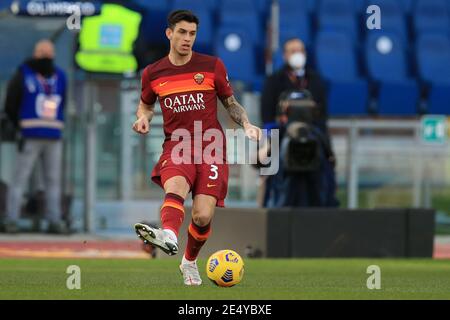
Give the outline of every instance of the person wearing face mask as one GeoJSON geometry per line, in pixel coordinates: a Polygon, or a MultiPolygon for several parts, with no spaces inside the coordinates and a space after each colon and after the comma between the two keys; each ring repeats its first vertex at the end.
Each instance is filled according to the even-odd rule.
{"type": "Polygon", "coordinates": [[[283,48],[283,58],[285,63],[282,68],[271,75],[266,80],[263,89],[261,99],[261,115],[262,121],[265,127],[273,127],[277,121],[277,108],[280,96],[284,92],[290,90],[308,90],[312,95],[317,105],[318,111],[318,116],[314,120],[316,125],[320,127],[324,132],[328,132],[326,123],[327,121],[326,95],[325,87],[319,76],[307,63],[307,55],[305,47],[302,41],[297,38],[293,38],[286,41],[283,48]]]}
{"type": "Polygon", "coordinates": [[[282,68],[266,78],[262,93],[260,109],[262,121],[265,129],[280,128],[280,141],[285,133],[287,121],[284,115],[279,112],[279,101],[287,92],[306,91],[312,95],[315,105],[312,121],[312,126],[319,130],[325,145],[330,146],[325,153],[327,158],[321,165],[322,171],[302,174],[297,177],[287,176],[283,173],[282,159],[280,159],[280,170],[278,174],[265,178],[265,188],[262,203],[262,207],[293,206],[338,206],[335,197],[335,176],[334,171],[335,161],[331,146],[327,123],[326,89],[318,74],[309,66],[306,50],[303,42],[295,37],[284,42],[283,53],[284,64],[282,68]],[[283,198],[297,199],[293,202],[283,203],[283,198]],[[286,190],[279,186],[290,184],[286,190]],[[285,194],[295,195],[287,198],[285,194]],[[300,198],[309,199],[301,202],[300,198]],[[302,197],[305,193],[310,195],[302,197]],[[286,183],[288,180],[293,182],[286,183]]]}
{"type": "Polygon", "coordinates": [[[61,218],[61,208],[60,204],[61,194],[62,132],[64,126],[64,108],[66,92],[66,77],[64,72],[54,64],[54,46],[50,40],[41,40],[35,45],[32,57],[23,63],[8,84],[7,95],[5,105],[5,112],[19,133],[19,149],[12,183],[8,186],[6,212],[6,217],[0,226],[5,232],[14,233],[19,231],[18,224],[23,194],[33,168],[36,164],[43,169],[43,175],[45,182],[46,219],[48,220],[48,233],[67,233],[67,229],[61,218]]]}

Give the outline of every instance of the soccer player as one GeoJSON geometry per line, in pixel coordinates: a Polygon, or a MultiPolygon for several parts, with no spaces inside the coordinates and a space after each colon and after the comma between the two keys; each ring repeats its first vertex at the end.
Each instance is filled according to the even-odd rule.
{"type": "Polygon", "coordinates": [[[165,136],[162,154],[152,173],[152,181],[164,188],[165,196],[161,209],[162,230],[140,223],[135,224],[136,234],[146,243],[151,243],[170,255],[176,254],[179,250],[177,240],[180,227],[184,219],[184,201],[191,191],[193,199],[192,219],[188,229],[188,239],[186,248],[179,267],[186,285],[200,285],[202,281],[199,274],[196,261],[199,252],[211,233],[211,222],[216,206],[223,207],[227,191],[228,177],[228,165],[226,161],[225,137],[217,116],[217,98],[219,98],[233,120],[244,129],[246,136],[255,141],[261,137],[261,130],[249,122],[246,112],[233,95],[224,64],[219,58],[198,53],[192,50],[196,37],[199,20],[192,12],[185,10],[178,10],[169,14],[166,35],[170,42],[170,52],[167,56],[145,68],[142,74],[142,89],[140,102],[136,113],[137,119],[133,126],[134,130],[141,134],[147,134],[154,114],[154,104],[158,98],[162,110],[165,136]],[[183,129],[193,135],[191,155],[183,154],[182,158],[190,160],[181,163],[176,155],[179,145],[177,129],[183,129]],[[205,142],[203,138],[198,145],[196,137],[208,131],[216,134],[212,140],[222,142],[219,148],[215,148],[214,162],[203,160],[203,153],[211,142],[205,142]],[[198,153],[202,156],[199,162],[198,153]]]}

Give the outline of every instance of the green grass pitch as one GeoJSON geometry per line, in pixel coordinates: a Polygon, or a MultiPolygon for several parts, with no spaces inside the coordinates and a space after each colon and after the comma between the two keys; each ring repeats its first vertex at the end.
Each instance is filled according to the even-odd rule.
{"type": "Polygon", "coordinates": [[[263,300],[290,299],[450,299],[450,261],[425,259],[406,260],[402,259],[245,259],[245,274],[242,282],[236,286],[229,288],[216,287],[207,279],[205,271],[205,260],[200,260],[199,265],[204,284],[199,287],[184,287],[179,273],[177,260],[142,260],[68,259],[0,259],[0,299],[182,299],[259,299],[263,300]],[[81,290],[68,290],[66,286],[67,278],[71,275],[66,272],[68,265],[78,265],[81,269],[81,290]],[[369,265],[378,265],[381,269],[381,290],[369,290],[366,285],[369,276],[366,272],[369,265]]]}

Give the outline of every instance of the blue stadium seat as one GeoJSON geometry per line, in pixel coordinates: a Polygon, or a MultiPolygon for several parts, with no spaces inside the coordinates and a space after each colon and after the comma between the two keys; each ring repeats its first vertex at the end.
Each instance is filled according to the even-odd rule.
{"type": "Polygon", "coordinates": [[[10,7],[12,0],[0,0],[0,10],[8,9],[10,7]]]}
{"type": "Polygon", "coordinates": [[[149,10],[162,10],[166,11],[170,9],[171,7],[171,1],[165,0],[150,0],[152,1],[144,0],[134,0],[135,3],[144,7],[148,9],[149,10]]]}
{"type": "Polygon", "coordinates": [[[450,40],[446,36],[438,34],[424,34],[418,38],[416,43],[417,61],[419,74],[422,80],[426,83],[429,88],[428,101],[428,113],[445,114],[450,114],[450,40]]]}
{"type": "MultiPolygon", "coordinates": [[[[415,0],[389,0],[385,2],[393,2],[398,5],[401,10],[402,14],[407,15],[411,13],[415,0]]],[[[355,1],[357,7],[357,11],[360,13],[365,14],[368,6],[373,4],[376,5],[380,5],[376,2],[378,1],[362,0],[354,0],[354,3],[355,1]]],[[[382,9],[382,21],[384,17],[384,12],[382,9]]]]}
{"type": "Polygon", "coordinates": [[[243,29],[249,36],[249,41],[256,46],[262,48],[264,41],[263,23],[260,19],[255,3],[251,0],[223,0],[220,9],[220,27],[243,29]]]}
{"type": "Polygon", "coordinates": [[[255,1],[253,0],[221,0],[219,6],[220,11],[234,12],[239,13],[244,13],[254,11],[258,10],[257,9],[257,5],[255,1]]]}
{"type": "Polygon", "coordinates": [[[324,31],[329,31],[345,33],[351,37],[352,41],[356,41],[359,35],[357,26],[355,6],[352,0],[321,0],[320,2],[318,14],[319,30],[324,31]]]}
{"type": "Polygon", "coordinates": [[[328,110],[331,115],[359,115],[367,113],[368,85],[366,80],[360,78],[358,74],[357,65],[353,44],[350,37],[346,34],[328,31],[320,31],[317,36],[315,48],[316,59],[318,70],[324,79],[328,81],[328,110]]]}
{"type": "Polygon", "coordinates": [[[419,90],[417,82],[409,77],[407,64],[404,48],[400,39],[396,34],[391,34],[383,32],[369,32],[366,42],[366,58],[368,73],[372,80],[378,85],[377,110],[379,114],[400,115],[412,115],[417,114],[417,108],[419,96],[419,90]]]}
{"type": "Polygon", "coordinates": [[[282,46],[286,40],[296,37],[300,38],[308,48],[311,43],[310,28],[310,21],[309,16],[305,13],[301,16],[280,16],[280,28],[279,32],[280,40],[280,46],[282,46]]]}
{"type": "Polygon", "coordinates": [[[366,14],[367,7],[372,3],[368,4],[363,0],[353,0],[353,4],[357,13],[364,15],[366,14]]]}
{"type": "Polygon", "coordinates": [[[200,0],[174,0],[172,8],[173,10],[180,9],[186,9],[191,10],[195,12],[198,10],[205,10],[205,9],[211,12],[213,12],[217,10],[218,5],[218,1],[216,0],[206,0],[208,1],[200,0]]]}
{"type": "Polygon", "coordinates": [[[260,15],[261,16],[265,18],[268,18],[270,14],[271,0],[254,0],[255,2],[255,4],[260,15]]]}
{"type": "Polygon", "coordinates": [[[311,41],[310,38],[310,27],[311,25],[308,13],[308,8],[307,3],[295,0],[280,0],[280,45],[282,46],[286,40],[290,39],[288,38],[299,37],[308,47],[311,41]]]}
{"type": "Polygon", "coordinates": [[[308,13],[309,7],[308,3],[306,1],[290,0],[279,0],[280,11],[280,15],[281,17],[290,16],[290,15],[302,17],[306,13],[308,13]]]}
{"type": "Polygon", "coordinates": [[[251,86],[252,86],[255,80],[256,72],[254,48],[248,38],[248,34],[243,30],[240,30],[235,28],[231,29],[223,27],[219,28],[215,43],[215,54],[223,60],[230,78],[233,81],[240,80],[251,86]]]}
{"type": "Polygon", "coordinates": [[[162,43],[166,43],[167,40],[165,35],[165,31],[167,24],[167,16],[171,8],[171,1],[161,0],[154,0],[150,1],[146,0],[135,0],[134,3],[140,6],[145,10],[141,23],[141,28],[144,39],[148,42],[162,43]]]}
{"type": "Polygon", "coordinates": [[[408,41],[405,10],[401,2],[397,0],[366,0],[366,5],[379,5],[381,12],[381,24],[382,30],[387,32],[394,33],[402,40],[403,45],[407,45],[408,41]]]}
{"type": "Polygon", "coordinates": [[[400,2],[404,11],[406,14],[410,14],[413,10],[413,5],[415,1],[416,0],[401,0],[400,2]]]}
{"type": "Polygon", "coordinates": [[[274,71],[278,70],[284,65],[283,54],[283,50],[281,47],[273,54],[272,59],[273,69],[274,71]]]}
{"type": "Polygon", "coordinates": [[[212,54],[213,50],[213,36],[214,32],[212,15],[210,11],[206,9],[200,9],[200,8],[195,11],[195,13],[199,19],[200,23],[198,29],[198,31],[195,43],[195,50],[207,54],[212,54]]]}
{"type": "Polygon", "coordinates": [[[317,10],[319,0],[308,0],[308,11],[310,14],[314,14],[317,10]]]}
{"type": "Polygon", "coordinates": [[[446,0],[416,0],[416,4],[413,15],[415,32],[417,36],[423,33],[440,33],[448,36],[450,29],[450,21],[447,3],[446,0]]]}
{"type": "MultiPolygon", "coordinates": [[[[366,6],[365,5],[365,1],[363,0],[351,0],[344,4],[347,6],[350,12],[354,14],[360,14],[365,11],[366,6]]],[[[313,13],[319,11],[322,4],[323,0],[308,0],[308,6],[310,13],[313,13]]]]}
{"type": "Polygon", "coordinates": [[[256,46],[263,47],[264,39],[265,39],[262,25],[255,12],[248,13],[244,13],[239,15],[229,15],[225,12],[221,12],[222,16],[220,27],[226,27],[242,29],[247,33],[249,37],[249,41],[256,46]]]}
{"type": "Polygon", "coordinates": [[[438,82],[450,80],[450,42],[448,38],[442,35],[436,34],[424,34],[417,39],[416,45],[418,65],[420,74],[425,81],[432,82],[438,82]]]}

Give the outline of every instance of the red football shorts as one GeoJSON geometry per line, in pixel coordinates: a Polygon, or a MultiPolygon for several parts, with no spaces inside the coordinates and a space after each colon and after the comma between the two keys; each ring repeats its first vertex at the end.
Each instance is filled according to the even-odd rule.
{"type": "Polygon", "coordinates": [[[218,164],[208,164],[204,163],[200,164],[176,164],[172,162],[170,153],[163,153],[158,162],[153,169],[151,176],[152,181],[163,188],[165,182],[172,177],[177,176],[181,176],[185,177],[190,186],[190,190],[192,193],[192,199],[198,194],[214,196],[217,200],[216,206],[220,207],[224,207],[224,200],[227,194],[228,182],[228,163],[218,164]]]}

